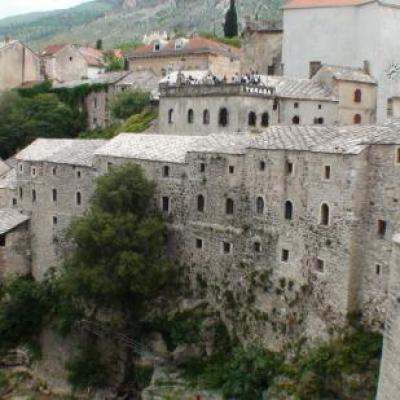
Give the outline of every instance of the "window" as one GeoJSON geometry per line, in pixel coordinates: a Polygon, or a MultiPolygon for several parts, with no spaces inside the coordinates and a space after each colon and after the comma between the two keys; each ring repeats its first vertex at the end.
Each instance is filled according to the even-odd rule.
{"type": "Polygon", "coordinates": [[[248,125],[254,127],[256,126],[257,118],[256,113],[252,111],[248,115],[248,125]]]}
{"type": "Polygon", "coordinates": [[[221,108],[219,112],[219,125],[223,127],[226,127],[229,123],[229,113],[227,109],[225,108],[221,108]]]}
{"type": "Polygon", "coordinates": [[[97,128],[97,118],[93,118],[93,126],[94,124],[97,128]]]}
{"type": "Polygon", "coordinates": [[[209,125],[210,121],[210,113],[208,109],[205,109],[203,112],[203,124],[205,125],[209,125]]]}
{"type": "Polygon", "coordinates": [[[296,117],[295,115],[292,119],[292,123],[295,125],[301,124],[300,123],[300,117],[296,115],[296,117]]]}
{"type": "Polygon", "coordinates": [[[259,242],[254,242],[253,245],[254,252],[259,253],[261,252],[261,243],[259,242]]]}
{"type": "Polygon", "coordinates": [[[267,67],[267,75],[272,76],[275,74],[275,66],[273,65],[271,65],[267,67]]]}
{"type": "Polygon", "coordinates": [[[81,177],[81,171],[77,170],[79,171],[76,171],[76,175],[77,179],[80,179],[81,177]]]}
{"type": "Polygon", "coordinates": [[[198,195],[197,200],[197,210],[200,212],[204,212],[205,204],[205,199],[203,195],[198,195]]]}
{"type": "Polygon", "coordinates": [[[22,201],[23,197],[23,191],[22,187],[19,187],[19,197],[22,201]]]}
{"type": "Polygon", "coordinates": [[[292,220],[293,216],[293,205],[291,201],[286,201],[285,204],[285,210],[284,215],[286,220],[292,220]]]}
{"type": "Polygon", "coordinates": [[[294,170],[294,167],[292,162],[288,161],[286,161],[285,167],[285,171],[286,175],[292,175],[294,170]]]}
{"type": "Polygon", "coordinates": [[[169,109],[168,114],[168,123],[171,124],[173,123],[173,111],[174,111],[173,109],[169,109]]]}
{"type": "Polygon", "coordinates": [[[32,201],[33,203],[36,202],[36,191],[34,188],[32,191],[32,201]]]}
{"type": "Polygon", "coordinates": [[[198,238],[196,240],[196,248],[198,249],[202,249],[203,247],[203,240],[198,238]]]}
{"type": "Polygon", "coordinates": [[[259,166],[260,171],[265,171],[266,167],[266,165],[265,161],[260,161],[259,166]]]}
{"type": "Polygon", "coordinates": [[[325,264],[323,260],[319,259],[316,259],[316,265],[315,267],[317,272],[323,273],[324,271],[325,264]]]}
{"type": "Polygon", "coordinates": [[[361,121],[362,119],[360,114],[355,114],[353,118],[353,123],[356,124],[361,124],[361,121]]]}
{"type": "Polygon", "coordinates": [[[223,253],[226,254],[231,254],[232,250],[232,246],[231,243],[227,242],[223,242],[223,253]]]}
{"type": "Polygon", "coordinates": [[[324,118],[320,117],[319,118],[315,118],[314,121],[315,124],[318,124],[323,125],[324,123],[324,118]]]}
{"type": "Polygon", "coordinates": [[[234,174],[235,169],[234,166],[229,166],[228,171],[229,169],[229,174],[234,174]]]}
{"type": "Polygon", "coordinates": [[[206,168],[206,164],[204,163],[200,163],[200,172],[203,173],[205,172],[206,168]]]}
{"type": "Polygon", "coordinates": [[[264,212],[264,199],[260,196],[261,197],[257,197],[256,202],[256,210],[257,214],[263,214],[264,212]]]}
{"type": "Polygon", "coordinates": [[[159,41],[155,41],[157,42],[154,42],[154,48],[152,49],[156,52],[159,52],[160,50],[161,45],[159,41]]]}
{"type": "Polygon", "coordinates": [[[279,104],[279,100],[278,99],[274,99],[273,108],[274,111],[277,111],[278,109],[279,104]]]}
{"type": "Polygon", "coordinates": [[[392,118],[393,116],[393,99],[388,99],[387,104],[387,116],[388,118],[392,118]]]}
{"type": "Polygon", "coordinates": [[[328,226],[330,221],[330,213],[329,206],[325,203],[324,202],[321,206],[320,217],[320,224],[326,226],[328,226]]]}
{"type": "Polygon", "coordinates": [[[385,220],[378,220],[378,235],[383,237],[384,236],[385,236],[387,228],[387,224],[385,220]]]}
{"type": "Polygon", "coordinates": [[[37,171],[35,167],[32,167],[31,170],[31,174],[34,178],[36,175],[37,171]]]}
{"type": "Polygon", "coordinates": [[[324,178],[325,180],[329,180],[331,177],[331,167],[329,165],[325,165],[327,166],[324,166],[324,178]]]}
{"type": "Polygon", "coordinates": [[[285,249],[282,249],[281,257],[281,261],[284,262],[288,262],[289,260],[289,250],[285,249]]]}
{"type": "Polygon", "coordinates": [[[381,265],[377,264],[376,263],[375,269],[376,275],[380,275],[381,271],[381,265]]]}
{"type": "Polygon", "coordinates": [[[71,55],[69,58],[70,63],[71,62],[73,61],[73,57],[71,55]]]}
{"type": "Polygon", "coordinates": [[[268,127],[269,125],[269,116],[268,112],[264,112],[262,115],[261,120],[261,126],[264,127],[268,127]]]}
{"type": "Polygon", "coordinates": [[[4,234],[2,235],[0,235],[0,247],[5,247],[6,245],[6,235],[4,234]]]}
{"type": "Polygon", "coordinates": [[[53,216],[52,221],[53,225],[57,225],[58,223],[58,217],[57,216],[53,216]]]}
{"type": "Polygon", "coordinates": [[[56,189],[52,189],[52,198],[53,202],[56,202],[57,200],[57,191],[56,189]]]}
{"type": "Polygon", "coordinates": [[[399,163],[400,163],[400,148],[397,148],[396,151],[396,162],[399,163]]]}
{"type": "Polygon", "coordinates": [[[15,206],[17,205],[17,200],[18,199],[14,198],[12,200],[12,205],[15,206]]]}
{"type": "Polygon", "coordinates": [[[76,203],[79,207],[81,205],[82,201],[82,197],[80,192],[77,192],[76,195],[76,203]]]}
{"type": "Polygon", "coordinates": [[[189,124],[193,124],[194,120],[194,113],[193,109],[189,109],[188,112],[187,117],[187,121],[189,124]]]}
{"type": "Polygon", "coordinates": [[[97,98],[98,97],[95,97],[93,102],[94,106],[94,108],[97,108],[98,103],[97,98]]]}
{"type": "Polygon", "coordinates": [[[166,178],[170,176],[170,167],[168,166],[164,166],[162,170],[162,177],[166,178]]]}
{"type": "Polygon", "coordinates": [[[165,212],[169,212],[170,208],[170,201],[169,197],[164,196],[163,198],[162,196],[162,211],[165,212]]]}
{"type": "Polygon", "coordinates": [[[232,199],[228,198],[226,201],[226,214],[231,215],[235,214],[234,213],[234,203],[232,199]]]}
{"type": "Polygon", "coordinates": [[[57,175],[57,169],[58,168],[54,167],[52,169],[52,175],[55,176],[57,175]]]}
{"type": "Polygon", "coordinates": [[[23,166],[21,162],[19,165],[19,170],[22,174],[23,170],[23,166]]]}
{"type": "Polygon", "coordinates": [[[175,40],[175,49],[178,50],[182,49],[183,47],[183,41],[180,37],[180,39],[175,40]]]}
{"type": "Polygon", "coordinates": [[[354,102],[357,103],[361,103],[362,99],[362,93],[360,89],[356,89],[354,92],[354,102]]]}
{"type": "Polygon", "coordinates": [[[297,102],[294,103],[294,107],[295,109],[299,108],[299,103],[297,102]]]}
{"type": "Polygon", "coordinates": [[[107,162],[107,172],[110,172],[112,168],[113,164],[112,162],[107,162]]]}
{"type": "Polygon", "coordinates": [[[320,104],[318,104],[318,109],[321,110],[322,109],[322,105],[320,104]]]}

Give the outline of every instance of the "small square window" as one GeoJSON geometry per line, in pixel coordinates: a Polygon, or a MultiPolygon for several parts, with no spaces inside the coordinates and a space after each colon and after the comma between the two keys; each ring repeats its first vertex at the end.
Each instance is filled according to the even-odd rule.
{"type": "Polygon", "coordinates": [[[266,167],[266,165],[265,161],[260,161],[259,166],[260,171],[265,171],[266,167]]]}
{"type": "Polygon", "coordinates": [[[294,103],[294,107],[295,109],[299,108],[299,103],[297,102],[294,103]]]}
{"type": "Polygon", "coordinates": [[[226,254],[231,254],[232,248],[232,247],[231,243],[227,242],[223,242],[223,253],[226,254]]]}
{"type": "Polygon", "coordinates": [[[196,248],[198,249],[202,249],[203,247],[203,240],[198,238],[197,240],[196,238],[196,248]]]}
{"type": "Polygon", "coordinates": [[[261,252],[261,243],[259,242],[254,242],[253,247],[254,248],[254,252],[259,253],[261,252]]]}
{"type": "Polygon", "coordinates": [[[53,225],[57,225],[58,223],[58,217],[57,216],[53,216],[52,221],[53,221],[53,225]]]}
{"type": "Polygon", "coordinates": [[[387,229],[387,224],[385,220],[378,220],[378,235],[383,237],[384,236],[385,236],[387,229]]]}
{"type": "Polygon", "coordinates": [[[2,235],[0,235],[0,247],[5,247],[6,245],[6,235],[4,234],[2,235]]]}
{"type": "Polygon", "coordinates": [[[322,109],[322,105],[320,103],[318,106],[318,109],[322,109]]]}
{"type": "Polygon", "coordinates": [[[200,172],[203,173],[204,173],[206,169],[206,165],[205,163],[201,163],[200,166],[200,172]]]}
{"type": "Polygon", "coordinates": [[[325,264],[323,260],[319,259],[317,259],[316,262],[316,271],[319,271],[317,272],[323,273],[324,271],[325,265],[323,264],[325,264]]]}
{"type": "Polygon", "coordinates": [[[288,262],[289,260],[289,250],[285,249],[282,249],[281,260],[283,262],[288,262]]]}
{"type": "Polygon", "coordinates": [[[324,168],[324,179],[329,180],[331,176],[331,167],[327,165],[324,168]]]}
{"type": "Polygon", "coordinates": [[[14,198],[12,200],[12,205],[15,206],[17,205],[17,200],[18,199],[14,198]]]}
{"type": "Polygon", "coordinates": [[[292,162],[287,161],[286,164],[286,175],[292,175],[293,173],[294,167],[292,162]]]}
{"type": "Polygon", "coordinates": [[[229,172],[230,174],[234,174],[234,170],[235,170],[234,166],[229,166],[229,172]]]}
{"type": "Polygon", "coordinates": [[[76,174],[76,176],[79,180],[81,177],[81,171],[77,171],[76,174]]]}
{"type": "Polygon", "coordinates": [[[162,198],[162,209],[164,212],[168,212],[170,208],[170,198],[165,196],[163,197],[162,198]]]}

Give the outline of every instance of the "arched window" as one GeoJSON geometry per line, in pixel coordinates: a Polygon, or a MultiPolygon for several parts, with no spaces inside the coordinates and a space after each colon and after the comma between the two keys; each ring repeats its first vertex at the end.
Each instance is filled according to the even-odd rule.
{"type": "Polygon", "coordinates": [[[330,212],[329,207],[326,203],[323,203],[321,206],[320,224],[325,226],[329,225],[330,216],[330,212]]]}
{"type": "Polygon", "coordinates": [[[257,197],[256,202],[256,208],[257,214],[263,214],[264,212],[264,199],[260,196],[261,197],[257,197]]]}
{"type": "Polygon", "coordinates": [[[76,195],[76,203],[78,206],[81,205],[82,199],[81,193],[79,192],[77,192],[76,195]]]}
{"type": "Polygon", "coordinates": [[[285,206],[285,219],[290,220],[292,220],[293,216],[293,205],[291,201],[286,201],[285,206]]]}
{"type": "Polygon", "coordinates": [[[357,103],[361,103],[362,99],[362,93],[360,89],[356,89],[354,92],[354,102],[357,103]]]}
{"type": "Polygon", "coordinates": [[[210,113],[208,109],[205,109],[203,112],[203,123],[204,125],[208,125],[210,122],[210,113]]]}
{"type": "Polygon", "coordinates": [[[354,125],[355,124],[361,124],[361,115],[359,114],[355,114],[353,118],[354,125]]]}
{"type": "Polygon", "coordinates": [[[198,195],[197,200],[197,210],[200,212],[204,212],[205,204],[205,199],[203,195],[198,195]]]}
{"type": "Polygon", "coordinates": [[[194,113],[193,109],[189,109],[188,112],[187,117],[187,121],[190,125],[191,124],[194,122],[194,113]]]}
{"type": "Polygon", "coordinates": [[[296,117],[295,115],[292,119],[292,123],[296,125],[300,123],[300,117],[296,115],[296,117]]]}
{"type": "Polygon", "coordinates": [[[219,125],[223,127],[227,126],[229,123],[229,113],[227,109],[225,108],[221,108],[219,112],[219,125]]]}
{"type": "Polygon", "coordinates": [[[261,122],[261,126],[264,127],[268,127],[269,125],[269,116],[268,112],[264,112],[262,115],[261,122]]]}
{"type": "Polygon", "coordinates": [[[173,109],[169,109],[168,114],[168,123],[171,124],[173,123],[173,111],[174,111],[173,109]]]}
{"type": "Polygon", "coordinates": [[[232,199],[228,198],[226,201],[226,214],[230,215],[234,214],[234,203],[232,199]]]}
{"type": "Polygon", "coordinates": [[[257,118],[256,113],[252,111],[248,115],[248,125],[251,126],[255,127],[257,122],[257,118]]]}

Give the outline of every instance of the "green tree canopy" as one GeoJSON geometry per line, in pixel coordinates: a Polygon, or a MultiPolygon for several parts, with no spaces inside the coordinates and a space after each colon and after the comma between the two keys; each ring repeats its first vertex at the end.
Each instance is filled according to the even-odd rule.
{"type": "Polygon", "coordinates": [[[91,206],[86,215],[74,221],[68,231],[73,244],[73,251],[65,263],[65,272],[61,279],[66,296],[76,304],[83,305],[85,310],[92,310],[108,312],[116,312],[122,315],[127,326],[144,311],[146,303],[158,297],[171,281],[172,267],[163,255],[163,236],[165,228],[161,218],[152,207],[155,185],[144,177],[143,172],[139,166],[132,164],[127,164],[121,167],[115,167],[110,174],[99,178],[91,206]]]}
{"type": "Polygon", "coordinates": [[[52,94],[39,94],[33,97],[21,97],[17,92],[7,92],[0,96],[0,157],[4,158],[8,157],[18,150],[26,146],[38,137],[49,138],[56,138],[75,137],[85,124],[79,112],[73,110],[68,106],[60,101],[56,95],[52,94]]]}
{"type": "Polygon", "coordinates": [[[238,20],[236,6],[235,4],[235,0],[230,0],[230,7],[227,12],[225,18],[224,29],[224,33],[225,37],[230,38],[232,38],[238,36],[238,20]]]}
{"type": "Polygon", "coordinates": [[[114,98],[111,104],[111,111],[113,116],[118,119],[126,119],[135,114],[141,113],[146,107],[150,105],[150,93],[138,89],[130,91],[124,92],[120,94],[114,98]]]}

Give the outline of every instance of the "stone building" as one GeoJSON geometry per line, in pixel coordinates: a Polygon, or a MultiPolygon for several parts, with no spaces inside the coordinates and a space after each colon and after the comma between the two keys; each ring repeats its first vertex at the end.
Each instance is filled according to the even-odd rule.
{"type": "Polygon", "coordinates": [[[328,338],[330,333],[343,326],[349,313],[360,310],[367,325],[381,330],[385,319],[392,252],[392,237],[400,228],[399,208],[400,190],[394,183],[398,181],[400,172],[400,121],[383,126],[329,127],[275,126],[256,136],[245,134],[220,134],[205,136],[122,134],[109,141],[57,140],[38,140],[18,154],[18,207],[31,214],[32,266],[34,275],[39,278],[60,259],[59,246],[62,241],[62,233],[73,217],[82,214],[94,189],[96,176],[108,173],[110,166],[130,162],[139,163],[149,178],[158,182],[155,203],[168,219],[170,230],[168,245],[170,255],[184,265],[194,287],[199,284],[210,300],[234,326],[239,336],[262,343],[273,349],[280,348],[288,339],[304,337],[310,340],[328,338]]]}
{"type": "Polygon", "coordinates": [[[357,67],[366,61],[370,68],[371,74],[377,79],[379,87],[378,100],[378,122],[382,123],[387,117],[388,99],[399,92],[399,66],[400,43],[397,39],[400,35],[400,8],[397,0],[287,0],[283,10],[283,23],[284,27],[283,54],[284,75],[301,78],[308,78],[319,63],[326,64],[346,65],[357,67]]]}
{"type": "Polygon", "coordinates": [[[72,44],[56,44],[49,46],[41,52],[41,57],[43,65],[43,74],[47,79],[60,82],[83,79],[94,78],[100,73],[104,72],[105,67],[102,52],[99,50],[72,44]]]}
{"type": "Polygon", "coordinates": [[[247,18],[242,36],[241,70],[243,74],[251,70],[254,70],[263,75],[282,75],[282,51],[283,27],[280,22],[260,21],[252,21],[247,18]]]}
{"type": "Polygon", "coordinates": [[[29,273],[31,268],[30,261],[30,240],[29,217],[14,209],[6,208],[0,208],[0,281],[3,281],[8,278],[19,275],[23,275],[29,273]]]}
{"type": "Polygon", "coordinates": [[[169,134],[206,134],[220,132],[242,132],[250,130],[256,132],[264,131],[268,126],[281,124],[292,125],[336,125],[373,124],[376,119],[376,103],[377,89],[375,80],[363,70],[353,68],[333,66],[322,66],[312,79],[300,79],[277,76],[260,76],[260,82],[256,84],[233,81],[214,83],[208,81],[207,71],[183,71],[169,75],[160,82],[159,131],[169,134]],[[177,79],[180,74],[186,79],[177,79]],[[190,82],[189,75],[195,80],[190,82]]]}
{"type": "Polygon", "coordinates": [[[92,130],[100,128],[103,129],[111,125],[113,121],[110,110],[110,103],[114,96],[125,91],[140,89],[151,93],[153,99],[158,99],[158,83],[159,79],[152,71],[142,71],[130,72],[125,71],[121,72],[113,72],[100,74],[95,78],[79,80],[74,80],[52,85],[55,89],[70,88],[76,88],[82,86],[91,86],[94,88],[85,97],[80,107],[85,110],[87,115],[87,123],[88,129],[92,130]]]}
{"type": "Polygon", "coordinates": [[[152,71],[161,77],[173,71],[182,70],[209,70],[213,73],[222,76],[231,76],[237,72],[240,72],[240,49],[225,44],[201,37],[194,37],[192,38],[178,38],[167,41],[158,40],[148,45],[141,46],[133,51],[128,55],[129,66],[129,70],[135,71],[144,69],[152,71]]]}
{"type": "Polygon", "coordinates": [[[37,82],[41,80],[40,58],[35,52],[18,40],[13,40],[7,39],[0,43],[0,92],[6,90],[22,86],[24,84],[31,82],[37,82]]]}

